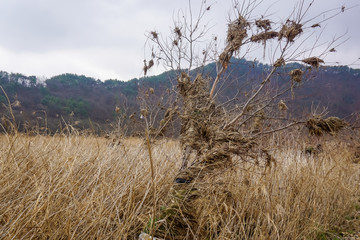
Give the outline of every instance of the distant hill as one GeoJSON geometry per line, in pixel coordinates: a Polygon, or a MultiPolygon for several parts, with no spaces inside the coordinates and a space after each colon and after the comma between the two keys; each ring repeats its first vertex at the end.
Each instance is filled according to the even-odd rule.
{"type": "MultiPolygon", "coordinates": [[[[63,74],[44,80],[39,79],[35,76],[27,76],[17,73],[9,73],[0,71],[0,84],[4,89],[11,102],[15,117],[20,130],[24,130],[32,128],[44,129],[46,125],[53,132],[65,127],[65,123],[69,123],[78,128],[85,128],[108,129],[115,124],[128,124],[130,133],[138,130],[140,122],[132,122],[128,117],[135,112],[139,112],[142,97],[149,93],[149,88],[154,89],[155,93],[152,101],[166,94],[167,89],[176,89],[176,73],[171,71],[155,76],[123,81],[113,79],[102,81],[81,75],[69,74],[63,74]]],[[[323,67],[316,71],[311,73],[310,79],[296,88],[294,99],[289,92],[283,98],[288,104],[290,112],[294,115],[309,114],[311,106],[327,107],[330,115],[345,117],[354,112],[360,112],[360,70],[350,68],[346,66],[339,66],[335,67],[323,67]]],[[[218,97],[220,101],[224,101],[235,96],[239,88],[251,90],[251,85],[261,81],[263,73],[269,69],[268,65],[242,59],[233,59],[227,75],[223,76],[227,79],[224,85],[220,84],[218,97]]],[[[305,67],[299,64],[291,64],[282,68],[273,88],[290,82],[288,73],[292,68],[305,67]]],[[[6,106],[7,102],[5,95],[1,91],[0,96],[0,113],[3,125],[11,117],[6,106]]],[[[194,70],[193,75],[200,71],[206,76],[216,76],[216,64],[212,63],[201,69],[194,70]]]]}

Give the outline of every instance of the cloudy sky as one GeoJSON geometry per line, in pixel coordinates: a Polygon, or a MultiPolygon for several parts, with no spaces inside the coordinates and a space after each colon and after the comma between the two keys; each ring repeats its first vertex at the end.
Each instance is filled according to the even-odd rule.
{"type": "MultiPolygon", "coordinates": [[[[140,76],[144,58],[148,54],[144,45],[146,39],[145,35],[153,30],[168,33],[174,16],[180,8],[188,8],[188,0],[52,0],[0,0],[0,70],[11,72],[18,72],[28,75],[49,77],[63,73],[72,73],[81,74],[103,80],[110,79],[128,80],[140,76]]],[[[360,6],[348,10],[328,22],[322,37],[329,39],[346,33],[346,38],[351,38],[337,48],[337,52],[331,55],[326,63],[354,64],[351,66],[359,68],[360,46],[360,6]]],[[[207,15],[207,19],[213,27],[210,31],[220,37],[225,35],[228,15],[231,8],[231,0],[208,1],[206,4],[214,3],[207,15]]],[[[257,10],[260,14],[266,11],[277,20],[288,15],[291,10],[295,0],[265,0],[263,6],[257,10]]],[[[358,0],[315,0],[312,14],[320,13],[328,9],[339,8],[344,5],[348,8],[357,5],[358,0]]],[[[200,4],[201,0],[192,0],[194,12],[200,4]]]]}

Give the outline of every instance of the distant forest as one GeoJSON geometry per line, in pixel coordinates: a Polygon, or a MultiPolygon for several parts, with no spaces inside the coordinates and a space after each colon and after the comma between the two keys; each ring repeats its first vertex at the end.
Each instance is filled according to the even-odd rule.
{"type": "MultiPolygon", "coordinates": [[[[143,102],[150,101],[154,109],[158,101],[159,108],[165,107],[159,103],[164,102],[164,98],[176,93],[176,79],[177,73],[173,71],[166,72],[157,76],[146,77],[124,81],[113,79],[102,81],[82,75],[70,74],[62,74],[45,80],[41,80],[35,76],[27,76],[17,73],[9,73],[0,71],[0,84],[6,93],[10,101],[17,126],[20,131],[45,131],[52,133],[59,131],[68,125],[78,129],[92,129],[98,132],[107,132],[119,127],[124,127],[129,135],[141,130],[142,120],[140,116],[140,109],[143,102]]],[[[308,76],[309,80],[296,86],[295,97],[290,92],[286,96],[286,101],[289,108],[287,115],[298,116],[310,114],[312,107],[326,107],[330,115],[337,116],[343,118],[360,111],[360,70],[350,68],[346,66],[322,67],[308,76]]],[[[224,85],[219,85],[218,101],[226,101],[234,97],[241,98],[237,93],[240,88],[251,90],[251,83],[259,80],[264,72],[270,67],[255,61],[247,61],[243,59],[233,59],[228,76],[224,76],[226,80],[224,85]]],[[[6,129],[7,124],[12,118],[5,94],[1,90],[0,95],[0,111],[2,130],[6,129]]],[[[278,76],[277,84],[289,84],[290,80],[288,74],[289,70],[298,67],[306,67],[295,63],[283,67],[283,73],[278,76]]],[[[212,63],[203,68],[194,70],[191,75],[195,76],[199,71],[208,76],[214,76],[216,72],[216,64],[212,63]]]]}

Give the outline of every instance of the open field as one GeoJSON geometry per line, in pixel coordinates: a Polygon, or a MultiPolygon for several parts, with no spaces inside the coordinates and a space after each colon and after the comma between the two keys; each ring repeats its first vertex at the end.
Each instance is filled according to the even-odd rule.
{"type": "MultiPolygon", "coordinates": [[[[125,139],[118,145],[99,137],[75,135],[63,136],[29,136],[17,135],[0,135],[0,239],[135,239],[147,227],[153,207],[153,194],[148,151],[142,139],[125,139]]],[[[207,184],[209,196],[204,196],[199,203],[197,213],[201,227],[206,227],[215,239],[337,239],[334,237],[360,232],[360,165],[354,161],[353,153],[347,145],[335,140],[323,145],[323,151],[314,155],[304,154],[305,143],[293,142],[287,139],[277,145],[274,137],[271,151],[277,163],[265,169],[249,163],[240,163],[213,179],[207,184]],[[231,201],[223,201],[225,195],[231,195],[231,201]]],[[[167,202],[166,196],[172,185],[175,175],[181,164],[179,143],[174,140],[160,140],[152,145],[154,163],[157,206],[158,210],[167,202]]],[[[191,229],[192,236],[196,236],[198,229],[191,229]]]]}

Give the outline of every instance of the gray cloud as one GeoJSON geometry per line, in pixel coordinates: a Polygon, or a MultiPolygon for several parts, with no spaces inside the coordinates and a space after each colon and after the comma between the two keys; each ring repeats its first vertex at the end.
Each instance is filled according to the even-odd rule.
{"type": "MultiPolygon", "coordinates": [[[[172,19],[177,9],[187,7],[188,0],[171,1],[165,0],[142,1],[138,0],[11,0],[1,0],[0,5],[0,68],[5,71],[22,72],[26,74],[53,76],[60,73],[69,72],[87,75],[102,79],[115,78],[124,80],[140,76],[144,54],[145,33],[154,29],[168,33],[172,24],[172,19]]],[[[357,14],[359,7],[348,11],[334,19],[330,20],[323,34],[325,39],[331,39],[335,33],[342,34],[347,31],[351,39],[339,47],[339,51],[329,58],[329,62],[339,61],[345,64],[350,63],[360,57],[359,47],[360,33],[358,26],[360,18],[357,14]]],[[[218,1],[209,13],[208,19],[214,27],[211,31],[221,36],[225,35],[227,15],[229,11],[231,1],[218,1]]],[[[280,0],[267,11],[275,21],[287,15],[292,5],[292,1],[280,0]]],[[[317,0],[312,13],[323,11],[327,9],[341,6],[338,0],[317,0]]],[[[347,0],[346,5],[357,5],[356,0],[347,0]]],[[[260,14],[265,13],[267,6],[258,10],[260,14]]],[[[195,9],[199,6],[200,1],[193,1],[195,9]]],[[[264,2],[270,6],[269,0],[264,2]]]]}
{"type": "Polygon", "coordinates": [[[17,0],[13,1],[8,1],[0,5],[1,12],[0,25],[3,33],[3,37],[0,41],[3,46],[14,51],[50,51],[55,49],[72,48],[91,46],[111,45],[111,42],[119,39],[114,39],[112,32],[109,32],[107,26],[111,25],[116,29],[117,19],[111,19],[112,9],[106,1],[48,1],[34,0],[22,1],[17,0]]]}

